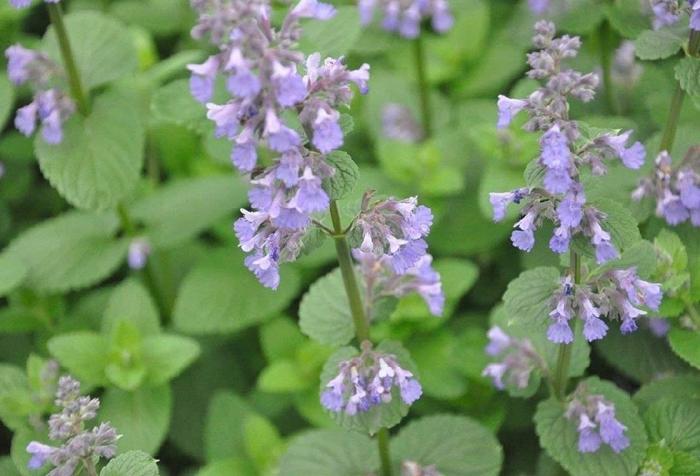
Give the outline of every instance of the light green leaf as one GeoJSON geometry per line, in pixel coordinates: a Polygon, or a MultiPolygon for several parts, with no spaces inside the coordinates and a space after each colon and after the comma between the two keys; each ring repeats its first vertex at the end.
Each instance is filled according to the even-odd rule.
{"type": "Polygon", "coordinates": [[[210,402],[206,417],[206,421],[204,433],[204,440],[206,459],[210,461],[231,457],[242,458],[247,458],[242,423],[246,417],[255,412],[245,400],[231,392],[223,391],[214,395],[210,402]]]}
{"type": "Polygon", "coordinates": [[[700,457],[700,400],[696,399],[674,397],[676,398],[663,398],[653,403],[644,414],[644,419],[651,442],[660,442],[674,450],[690,453],[696,457],[700,457]]]}
{"type": "MultiPolygon", "coordinates": [[[[74,57],[79,71],[82,83],[88,90],[125,76],[135,71],[137,67],[137,55],[132,37],[128,30],[119,22],[95,11],[83,11],[66,15],[64,19],[74,57]]],[[[43,40],[44,49],[50,57],[59,64],[63,63],[54,29],[50,26],[43,40]]]]}
{"type": "Polygon", "coordinates": [[[107,334],[112,333],[119,322],[128,322],[144,336],[160,333],[160,321],[157,308],[146,288],[138,281],[132,279],[126,281],[114,289],[110,297],[102,322],[102,331],[107,334]]]}
{"type": "Polygon", "coordinates": [[[3,72],[0,76],[0,128],[3,128],[5,123],[7,120],[14,102],[14,91],[6,75],[3,72]]]}
{"type": "Polygon", "coordinates": [[[550,302],[553,294],[560,285],[560,272],[554,267],[540,267],[521,273],[519,277],[509,283],[503,298],[509,321],[521,323],[526,325],[545,321],[550,311],[550,302]]]}
{"type": "Polygon", "coordinates": [[[247,453],[261,473],[265,473],[277,460],[281,456],[282,442],[279,433],[275,426],[267,419],[259,415],[253,414],[246,416],[243,422],[243,429],[245,446],[247,453]]]}
{"type": "Polygon", "coordinates": [[[133,392],[127,392],[113,388],[108,388],[102,398],[102,403],[99,417],[100,421],[109,421],[122,436],[118,442],[118,452],[124,452],[132,450],[140,450],[152,455],[156,453],[164,440],[168,430],[172,407],[172,395],[169,387],[165,385],[159,387],[141,388],[133,392]]]}
{"type": "Polygon", "coordinates": [[[24,263],[20,260],[18,256],[7,253],[2,253],[0,256],[0,296],[4,296],[22,283],[26,276],[28,271],[24,263]]]}
{"type": "Polygon", "coordinates": [[[573,476],[608,476],[633,475],[644,458],[647,445],[647,439],[644,425],[628,395],[613,384],[593,377],[584,381],[581,385],[585,385],[590,394],[601,394],[615,405],[616,418],[627,427],[626,435],[630,441],[630,446],[618,454],[613,452],[610,447],[604,444],[596,453],[582,453],[578,451],[578,441],[577,422],[570,421],[565,417],[566,405],[553,398],[543,401],[538,405],[535,417],[536,430],[543,448],[573,476]]]}
{"type": "Polygon", "coordinates": [[[364,476],[375,473],[379,467],[379,458],[375,443],[366,436],[361,434],[337,429],[311,431],[295,438],[291,443],[287,451],[280,461],[280,476],[329,476],[364,476]]]}
{"type": "Polygon", "coordinates": [[[663,258],[667,261],[676,272],[681,272],[685,270],[688,264],[688,254],[684,244],[678,235],[666,229],[662,229],[661,231],[654,240],[654,244],[661,253],[663,258]]]}
{"type": "Polygon", "coordinates": [[[680,60],[674,69],[676,78],[685,92],[691,96],[700,96],[700,58],[687,57],[680,60]]]}
{"type": "Polygon", "coordinates": [[[191,27],[191,14],[188,3],[182,2],[174,3],[170,0],[127,0],[109,4],[109,13],[129,25],[137,25],[146,29],[156,35],[176,34],[191,27]]]}
{"type": "Polygon", "coordinates": [[[150,336],[143,341],[142,357],[144,364],[147,369],[147,383],[154,386],[163,385],[180,374],[200,356],[200,346],[196,341],[190,338],[174,335],[162,334],[150,336]]]}
{"type": "Polygon", "coordinates": [[[604,18],[604,9],[596,3],[596,0],[570,0],[566,2],[553,4],[550,7],[553,16],[553,20],[558,27],[562,30],[577,33],[589,33],[594,30],[597,26],[604,18]]]}
{"type": "Polygon", "coordinates": [[[31,395],[29,392],[27,378],[23,371],[18,367],[8,364],[0,363],[0,420],[9,428],[15,430],[27,424],[27,420],[18,407],[22,405],[22,400],[31,400],[31,395]]]}
{"type": "Polygon", "coordinates": [[[391,454],[397,473],[401,463],[408,461],[416,462],[424,467],[433,465],[442,476],[495,476],[499,474],[503,458],[503,452],[498,441],[491,432],[476,422],[466,417],[453,415],[434,415],[414,421],[404,428],[391,443],[391,454]]]}
{"type": "Polygon", "coordinates": [[[696,368],[700,368],[700,333],[696,331],[673,328],[669,334],[669,342],[673,351],[686,362],[696,368]]]}
{"type": "Polygon", "coordinates": [[[239,458],[229,458],[219,460],[207,465],[198,471],[194,476],[229,476],[233,475],[240,476],[257,476],[259,474],[251,462],[245,459],[239,458]]]}
{"type": "Polygon", "coordinates": [[[458,398],[466,393],[468,383],[460,370],[459,355],[458,351],[461,343],[451,330],[441,329],[428,335],[422,334],[411,340],[407,346],[417,366],[423,371],[421,380],[421,384],[426,395],[446,400],[458,398]]]}
{"type": "Polygon", "coordinates": [[[118,226],[116,217],[86,213],[71,212],[49,220],[44,221],[24,232],[11,243],[7,250],[7,255],[13,255],[25,265],[28,273],[25,282],[28,286],[39,290],[58,293],[88,287],[104,279],[114,272],[123,261],[129,243],[125,240],[114,239],[118,226]]]}
{"type": "Polygon", "coordinates": [[[42,173],[66,200],[78,208],[97,210],[114,208],[133,191],[139,177],[143,160],[144,129],[138,104],[134,98],[118,92],[108,91],[95,100],[90,115],[84,118],[76,113],[66,125],[64,138],[61,144],[49,145],[38,135],[35,140],[35,149],[42,173]]]}
{"type": "Polygon", "coordinates": [[[0,457],[0,474],[7,476],[21,476],[21,473],[17,470],[15,465],[9,456],[0,457]]]}
{"type": "Polygon", "coordinates": [[[141,451],[130,451],[116,457],[105,466],[100,473],[100,476],[159,476],[159,471],[156,461],[149,455],[141,451]]]}
{"type": "Polygon", "coordinates": [[[286,358],[293,358],[298,348],[307,340],[301,333],[296,323],[286,317],[280,317],[262,325],[260,328],[260,342],[263,353],[268,361],[273,361],[286,358]]]}
{"type": "Polygon", "coordinates": [[[275,291],[264,288],[244,266],[242,253],[236,251],[220,250],[210,254],[185,277],[176,301],[173,318],[176,328],[185,333],[198,335],[235,332],[263,321],[284,309],[298,293],[299,279],[295,271],[289,267],[281,266],[281,286],[275,291]]]}
{"type": "Polygon", "coordinates": [[[335,174],[325,181],[324,186],[331,199],[336,200],[341,199],[351,192],[354,188],[357,182],[359,175],[359,170],[357,165],[347,153],[342,151],[335,151],[325,156],[325,160],[335,169],[335,174]]]}
{"type": "Polygon", "coordinates": [[[258,378],[257,385],[260,390],[270,393],[292,393],[305,390],[310,383],[301,372],[301,370],[295,362],[284,359],[275,361],[262,370],[258,378]]]}
{"type": "Polygon", "coordinates": [[[667,29],[660,30],[647,30],[641,33],[635,41],[635,50],[637,57],[643,60],[657,60],[667,58],[673,55],[679,51],[684,41],[682,37],[667,29]]]}
{"type": "Polygon", "coordinates": [[[151,111],[153,119],[156,123],[165,123],[176,124],[187,128],[195,132],[204,133],[210,130],[209,121],[206,116],[206,108],[191,96],[188,79],[180,79],[163,86],[154,93],[151,102],[151,111]]]}
{"type": "Polygon", "coordinates": [[[82,331],[59,335],[52,338],[48,341],[47,346],[51,355],[59,361],[63,367],[67,368],[74,377],[86,384],[98,386],[107,384],[105,369],[109,362],[109,345],[106,338],[96,333],[82,331]]]}
{"type": "MultiPolygon", "coordinates": [[[[392,400],[388,403],[381,404],[373,407],[367,412],[361,412],[353,416],[349,415],[344,412],[337,413],[328,411],[329,415],[340,425],[348,429],[359,431],[373,435],[381,428],[390,428],[398,424],[408,412],[409,406],[404,403],[395,386],[392,390],[392,400]]],[[[358,351],[353,347],[342,347],[329,358],[323,368],[321,375],[320,394],[324,391],[328,382],[339,373],[339,364],[358,355],[358,351]]],[[[413,373],[416,379],[420,381],[416,367],[407,351],[398,342],[384,341],[374,349],[379,352],[394,355],[401,367],[413,373]]]]}
{"type": "Polygon", "coordinates": [[[242,180],[231,175],[213,176],[174,181],[159,189],[154,193],[136,202],[130,210],[133,219],[143,222],[145,226],[144,234],[154,248],[175,246],[189,240],[217,223],[221,219],[232,216],[247,201],[246,186],[242,180]]]}
{"type": "Polygon", "coordinates": [[[635,39],[645,30],[649,28],[649,17],[643,9],[641,9],[637,0],[619,0],[613,3],[607,4],[602,6],[612,27],[624,37],[630,39],[635,39]]]}
{"type": "Polygon", "coordinates": [[[354,324],[350,313],[349,302],[344,288],[340,268],[337,269],[316,281],[309,289],[302,299],[299,309],[299,324],[302,332],[322,344],[334,346],[341,346],[347,344],[353,338],[355,331],[354,324]]]}
{"type": "Polygon", "coordinates": [[[319,51],[322,61],[326,56],[335,58],[346,55],[350,50],[361,34],[361,27],[357,8],[350,6],[342,6],[337,8],[335,16],[329,20],[323,21],[310,21],[304,24],[303,33],[299,46],[303,52],[309,54],[319,51]]]}

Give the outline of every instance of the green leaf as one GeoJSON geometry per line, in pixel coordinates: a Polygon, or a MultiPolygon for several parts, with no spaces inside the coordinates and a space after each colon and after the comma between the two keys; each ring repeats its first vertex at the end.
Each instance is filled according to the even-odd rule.
{"type": "Polygon", "coordinates": [[[688,374],[679,376],[672,376],[658,379],[644,385],[634,396],[635,402],[640,409],[644,410],[658,400],[666,397],[683,398],[700,398],[700,376],[688,374]]]}
{"type": "MultiPolygon", "coordinates": [[[[641,235],[636,220],[629,210],[619,203],[609,198],[600,198],[596,199],[591,199],[590,204],[605,214],[605,219],[601,220],[603,229],[611,235],[611,239],[618,250],[622,253],[636,244],[641,240],[641,235]]],[[[595,251],[590,239],[579,233],[574,239],[572,244],[575,250],[581,254],[590,258],[595,258],[595,251]]]]}
{"type": "Polygon", "coordinates": [[[200,346],[196,341],[190,338],[174,335],[162,334],[148,337],[143,342],[142,356],[144,364],[147,369],[147,383],[154,386],[165,384],[180,374],[200,356],[200,346]]]}
{"type": "Polygon", "coordinates": [[[185,333],[201,335],[235,332],[263,321],[286,308],[297,293],[299,285],[299,278],[295,271],[289,267],[281,267],[281,287],[275,291],[264,288],[243,265],[243,257],[239,251],[217,250],[206,257],[185,277],[176,301],[173,318],[176,328],[185,333]]]}
{"type": "Polygon", "coordinates": [[[643,31],[648,29],[649,23],[649,18],[639,4],[637,0],[619,0],[613,3],[607,4],[602,6],[611,25],[615,29],[624,37],[630,39],[636,39],[643,31]]]}
{"type": "Polygon", "coordinates": [[[683,90],[688,94],[692,96],[700,96],[700,58],[686,57],[678,62],[674,70],[676,79],[678,80],[683,90]]]}
{"type": "Polygon", "coordinates": [[[355,332],[354,324],[350,313],[349,302],[343,284],[342,276],[339,267],[333,271],[315,282],[309,289],[302,299],[299,309],[299,324],[303,333],[322,344],[333,346],[342,346],[351,341],[355,332]]]}
{"type": "Polygon", "coordinates": [[[7,249],[7,253],[22,261],[27,270],[26,285],[41,291],[59,293],[88,287],[104,279],[114,272],[123,261],[128,247],[127,240],[114,240],[118,225],[116,217],[89,213],[71,212],[49,220],[44,221],[24,232],[11,243],[7,249]]]}
{"type": "Polygon", "coordinates": [[[151,111],[153,119],[156,123],[161,123],[176,124],[199,133],[204,133],[210,130],[209,120],[206,117],[206,108],[191,96],[188,79],[180,79],[163,86],[154,93],[151,102],[151,111]]]}
{"type": "Polygon", "coordinates": [[[594,0],[570,0],[565,3],[551,6],[554,14],[553,20],[560,29],[577,33],[588,33],[593,31],[604,18],[604,9],[594,0]]]}
{"type": "Polygon", "coordinates": [[[421,384],[426,395],[442,399],[455,399],[465,394],[468,384],[460,370],[459,354],[460,342],[451,330],[441,329],[429,335],[422,334],[417,336],[406,344],[416,364],[422,371],[421,384]]]}
{"type": "Polygon", "coordinates": [[[330,475],[339,476],[364,476],[375,473],[379,468],[379,457],[375,443],[366,436],[362,434],[336,429],[310,431],[293,439],[287,451],[280,460],[280,476],[326,476],[330,475]]]}
{"type": "Polygon", "coordinates": [[[671,347],[674,352],[685,361],[696,368],[700,368],[700,332],[675,328],[671,330],[668,337],[671,347]]]}
{"type": "Polygon", "coordinates": [[[303,33],[299,45],[300,49],[305,53],[309,54],[319,52],[322,60],[326,57],[331,57],[335,58],[346,55],[361,35],[361,25],[357,8],[350,6],[342,6],[337,8],[335,16],[329,20],[323,21],[309,21],[304,24],[303,33]]]}
{"type": "Polygon", "coordinates": [[[252,463],[245,459],[239,458],[228,458],[219,460],[207,465],[198,471],[194,476],[228,476],[232,475],[241,476],[258,476],[258,472],[255,468],[252,463]]]}
{"type": "Polygon", "coordinates": [[[7,476],[21,476],[21,473],[17,470],[15,465],[9,456],[0,457],[0,474],[7,476]]]}
{"type": "MultiPolygon", "coordinates": [[[[135,71],[138,63],[136,50],[130,32],[120,22],[94,11],[83,11],[66,15],[64,19],[74,58],[84,87],[91,89],[123,77],[135,71]]],[[[58,42],[53,27],[49,27],[43,41],[44,50],[57,64],[62,64],[62,59],[58,42]]]]}
{"type": "Polygon", "coordinates": [[[635,41],[635,50],[637,57],[643,60],[657,60],[667,58],[675,54],[680,50],[684,40],[673,32],[667,29],[660,30],[647,30],[641,33],[635,41]]]}
{"type": "Polygon", "coordinates": [[[257,385],[260,390],[270,393],[292,393],[305,390],[308,386],[309,382],[302,374],[300,368],[295,362],[288,360],[277,360],[266,367],[261,373],[258,378],[257,385]]]}
{"type": "Polygon", "coordinates": [[[550,311],[550,302],[553,294],[560,286],[560,272],[554,267],[539,267],[522,273],[514,280],[510,282],[503,297],[507,314],[510,321],[521,323],[526,325],[545,321],[550,311]]]}
{"type": "Polygon", "coordinates": [[[14,90],[5,73],[0,74],[0,128],[3,128],[10,114],[14,101],[14,90]]]}
{"type": "Polygon", "coordinates": [[[133,218],[145,224],[144,234],[154,248],[173,247],[195,237],[202,232],[216,224],[219,220],[229,217],[246,203],[247,199],[246,191],[247,187],[243,181],[230,175],[224,176],[213,176],[174,181],[159,189],[154,193],[135,203],[130,211],[133,218]]]}
{"type": "Polygon", "coordinates": [[[149,455],[141,451],[130,451],[116,457],[105,466],[100,473],[100,476],[159,476],[159,471],[156,461],[149,455]]]}
{"type": "Polygon", "coordinates": [[[138,104],[134,98],[118,92],[108,91],[95,100],[90,115],[85,118],[77,114],[66,123],[65,136],[61,144],[49,145],[38,135],[35,140],[35,149],[42,173],[66,200],[78,208],[97,210],[111,209],[131,194],[139,178],[143,160],[144,129],[138,104]]]}
{"type": "Polygon", "coordinates": [[[22,400],[31,400],[31,395],[29,392],[27,378],[23,371],[18,367],[8,364],[0,363],[0,420],[9,428],[15,430],[27,424],[26,415],[22,415],[18,407],[22,405],[22,400]]]}
{"type": "Polygon", "coordinates": [[[214,395],[209,404],[204,433],[204,440],[206,459],[210,461],[231,457],[246,458],[245,440],[242,423],[248,416],[255,412],[245,400],[229,391],[223,391],[214,395]]]}
{"type": "Polygon", "coordinates": [[[159,387],[141,388],[133,392],[129,392],[109,387],[102,398],[102,403],[99,417],[100,421],[109,421],[116,429],[118,433],[123,435],[118,442],[118,452],[120,453],[132,450],[140,450],[152,455],[156,453],[166,436],[170,420],[172,407],[172,395],[169,387],[165,385],[159,387]]]}
{"type": "Polygon", "coordinates": [[[119,322],[128,322],[144,336],[160,333],[160,320],[156,306],[146,288],[138,281],[132,279],[124,282],[112,291],[102,322],[102,332],[108,334],[113,333],[119,322]]]}
{"type": "Polygon", "coordinates": [[[21,284],[25,278],[28,270],[23,262],[16,255],[12,255],[8,253],[0,254],[0,297],[5,295],[21,284]]]}
{"type": "Polygon", "coordinates": [[[616,418],[627,427],[626,435],[630,440],[630,446],[617,455],[605,443],[596,453],[579,453],[577,423],[566,419],[566,405],[552,398],[541,402],[538,406],[534,419],[541,446],[573,476],[608,476],[633,475],[644,458],[647,445],[647,440],[643,422],[639,416],[636,408],[626,393],[617,388],[614,384],[591,377],[579,385],[585,385],[589,394],[601,394],[615,405],[616,418]]]}
{"type": "Polygon", "coordinates": [[[686,268],[688,264],[688,254],[684,244],[678,235],[666,229],[662,229],[661,231],[654,240],[654,244],[658,250],[662,252],[664,257],[676,272],[683,272],[686,268]]]}
{"type": "Polygon", "coordinates": [[[301,333],[296,323],[286,317],[280,317],[262,325],[260,328],[260,342],[263,353],[268,361],[273,361],[286,358],[293,358],[298,348],[307,340],[301,333]]]}
{"type": "Polygon", "coordinates": [[[359,175],[359,169],[357,165],[348,154],[342,151],[335,151],[325,156],[326,161],[332,165],[336,173],[325,181],[325,188],[331,199],[336,200],[343,198],[353,190],[357,182],[359,175]]]}
{"type": "Polygon", "coordinates": [[[406,426],[391,443],[391,454],[395,467],[399,467],[402,462],[411,461],[425,467],[433,465],[442,476],[495,476],[499,474],[503,458],[503,452],[498,441],[491,432],[476,422],[466,417],[451,415],[436,415],[419,419],[406,426]]]}
{"type": "Polygon", "coordinates": [[[696,457],[700,457],[700,400],[696,399],[674,397],[676,398],[663,398],[653,403],[644,414],[644,419],[651,442],[662,443],[675,451],[688,452],[696,457]]]}
{"type": "Polygon", "coordinates": [[[107,339],[103,336],[92,332],[81,331],[59,335],[52,338],[48,341],[47,346],[50,353],[55,358],[76,378],[85,384],[98,386],[107,384],[105,372],[109,357],[109,347],[107,339]]]}
{"type": "MultiPolygon", "coordinates": [[[[364,432],[372,435],[382,428],[390,428],[398,424],[408,412],[409,406],[404,403],[395,386],[392,390],[392,400],[388,403],[381,404],[373,407],[368,411],[351,416],[343,412],[337,413],[328,411],[329,415],[339,424],[348,429],[364,432]]],[[[358,355],[358,351],[353,347],[342,347],[329,357],[321,373],[320,393],[324,391],[328,382],[338,374],[339,364],[358,355]]],[[[384,341],[374,349],[379,352],[394,355],[401,367],[413,373],[419,381],[416,368],[407,351],[398,342],[384,341]]]]}
{"type": "Polygon", "coordinates": [[[259,415],[252,414],[247,416],[243,422],[243,429],[245,445],[247,453],[261,473],[265,473],[276,461],[281,456],[282,442],[279,433],[275,426],[267,419],[259,415]]]}

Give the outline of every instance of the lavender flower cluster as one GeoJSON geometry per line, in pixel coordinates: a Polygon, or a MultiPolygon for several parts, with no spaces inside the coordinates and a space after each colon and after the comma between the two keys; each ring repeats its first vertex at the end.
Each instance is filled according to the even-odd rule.
{"type": "MultiPolygon", "coordinates": [[[[10,0],[10,4],[15,8],[19,9],[21,8],[25,8],[31,5],[32,1],[33,0],[10,0]]],[[[44,0],[46,4],[47,3],[51,3],[56,4],[60,2],[60,0],[44,0]]]]}
{"type": "Polygon", "coordinates": [[[488,355],[500,360],[486,366],[482,374],[483,376],[491,378],[494,386],[500,390],[504,389],[507,383],[521,390],[528,387],[532,370],[546,371],[546,365],[528,338],[516,338],[507,334],[498,326],[493,326],[487,333],[489,342],[485,350],[488,355]]]}
{"type": "Polygon", "coordinates": [[[654,17],[652,22],[654,29],[658,29],[676,24],[684,11],[688,11],[690,18],[690,28],[694,30],[700,31],[700,1],[696,0],[689,0],[686,8],[681,0],[651,0],[651,6],[654,17]]]}
{"type": "Polygon", "coordinates": [[[615,407],[613,403],[607,400],[601,395],[583,395],[583,389],[579,388],[567,408],[566,417],[577,424],[577,430],[579,434],[578,449],[580,453],[590,453],[598,451],[603,443],[609,446],[615,453],[619,453],[629,446],[630,442],[625,433],[627,429],[616,417],[615,407]]]}
{"type": "Polygon", "coordinates": [[[417,38],[420,34],[421,23],[426,19],[431,18],[431,25],[436,32],[444,33],[450,30],[455,22],[451,12],[447,0],[359,0],[358,5],[361,23],[366,26],[373,22],[376,9],[380,10],[383,16],[381,24],[385,30],[397,33],[404,38],[413,39],[417,38]]]}
{"type": "MultiPolygon", "coordinates": [[[[639,201],[646,197],[651,196],[656,198],[656,215],[665,219],[667,223],[673,226],[680,224],[689,220],[695,227],[700,227],[700,174],[695,170],[698,164],[685,162],[678,169],[674,169],[671,157],[666,151],[662,151],[655,160],[655,169],[651,176],[642,179],[631,195],[634,200],[639,201]]],[[[688,157],[692,157],[692,150],[688,157]]]]}
{"type": "Polygon", "coordinates": [[[301,32],[299,22],[301,18],[329,19],[336,12],[332,6],[313,0],[302,0],[290,11],[279,30],[271,25],[269,2],[261,0],[193,0],[192,4],[200,17],[191,34],[198,39],[207,37],[221,51],[200,65],[190,65],[192,95],[201,102],[211,101],[216,79],[223,75],[231,99],[223,105],[207,103],[208,116],[216,125],[216,134],[233,141],[232,162],[243,173],[253,173],[258,162],[257,147],[262,144],[278,155],[271,165],[254,175],[249,196],[253,211],[243,210],[243,217],[236,222],[234,228],[243,250],[249,254],[245,264],[266,287],[275,289],[279,284],[279,263],[296,259],[302,249],[302,240],[311,222],[311,214],[328,210],[330,200],[321,183],[334,174],[334,169],[325,159],[325,155],[339,148],[344,143],[338,108],[347,107],[352,97],[351,83],[356,84],[362,93],[368,92],[369,66],[365,64],[358,70],[350,71],[340,59],[327,58],[322,64],[319,53],[306,57],[295,49],[301,32]],[[292,117],[297,117],[304,131],[312,131],[313,150],[306,146],[301,132],[290,126],[292,117]],[[305,75],[298,73],[303,67],[305,75]]]}
{"type": "Polygon", "coordinates": [[[63,141],[63,125],[75,111],[75,105],[72,99],[54,84],[64,76],[63,70],[43,53],[25,48],[18,44],[9,47],[4,53],[8,61],[8,76],[11,82],[18,86],[28,84],[36,91],[32,102],[18,110],[15,120],[15,125],[20,132],[26,136],[31,136],[37,128],[37,124],[41,123],[41,133],[44,140],[50,144],[57,144],[63,141]]]}
{"type": "Polygon", "coordinates": [[[588,342],[601,339],[607,334],[608,327],[600,317],[606,316],[610,319],[619,318],[621,322],[620,329],[622,333],[630,333],[638,328],[637,320],[648,313],[641,308],[642,306],[658,312],[663,297],[660,285],[640,279],[635,268],[608,271],[587,284],[574,284],[572,276],[565,276],[561,281],[561,286],[552,299],[551,324],[548,329],[547,336],[550,341],[561,344],[573,343],[574,335],[569,322],[575,315],[584,321],[583,334],[588,342]]]}
{"type": "Polygon", "coordinates": [[[355,358],[339,363],[339,373],[327,383],[326,388],[321,395],[321,402],[324,407],[333,412],[338,413],[343,412],[350,416],[365,412],[381,404],[391,402],[393,398],[392,392],[395,387],[398,391],[401,399],[409,406],[422,396],[422,388],[411,372],[402,368],[394,355],[387,354],[372,350],[370,342],[364,342],[361,354],[355,358]]]}
{"type": "Polygon", "coordinates": [[[535,26],[534,46],[541,50],[528,55],[529,77],[546,82],[526,99],[513,99],[500,95],[498,103],[499,112],[498,128],[508,127],[515,115],[524,110],[529,118],[523,129],[531,132],[544,131],[540,143],[541,153],[537,164],[544,170],[543,186],[502,193],[490,193],[495,221],[501,221],[509,204],[527,200],[522,210],[523,218],[517,222],[511,238],[514,246],[524,251],[531,251],[535,242],[534,232],[545,218],[552,221],[556,227],[549,244],[552,251],[562,254],[568,250],[572,238],[580,233],[589,238],[596,251],[597,262],[602,263],[616,258],[620,255],[612,242],[610,234],[603,229],[601,223],[606,215],[587,203],[581,180],[581,171],[587,165],[595,176],[607,173],[605,161],[617,157],[627,168],[638,169],[644,164],[645,149],[639,141],[627,148],[631,132],[600,134],[585,140],[577,123],[569,119],[569,95],[585,102],[592,100],[599,81],[594,73],[583,74],[563,67],[562,61],[576,56],[581,45],[580,38],[566,35],[555,39],[555,27],[551,22],[539,21],[535,26]]]}
{"type": "Polygon", "coordinates": [[[30,442],[26,449],[31,456],[28,465],[28,469],[37,470],[48,462],[55,467],[46,476],[71,476],[81,464],[86,467],[94,467],[95,460],[101,458],[111,459],[116,455],[118,435],[113,427],[108,423],[102,423],[89,430],[85,430],[85,424],[96,417],[100,404],[98,399],[80,395],[80,383],[71,377],[65,376],[59,379],[56,395],[55,404],[60,408],[59,412],[52,415],[49,420],[49,439],[60,442],[60,446],[51,446],[35,441],[30,442]]]}

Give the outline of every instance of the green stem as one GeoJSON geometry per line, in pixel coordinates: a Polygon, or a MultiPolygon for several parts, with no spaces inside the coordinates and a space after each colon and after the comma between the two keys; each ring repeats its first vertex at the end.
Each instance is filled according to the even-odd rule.
{"type": "Polygon", "coordinates": [[[83,465],[88,476],[97,476],[97,470],[94,461],[90,458],[87,458],[83,459],[83,465]]]}
{"type": "Polygon", "coordinates": [[[381,476],[392,476],[392,472],[390,455],[389,442],[389,431],[385,428],[381,428],[377,434],[377,439],[379,450],[381,466],[381,476]]]}
{"type": "MultiPolygon", "coordinates": [[[[566,395],[566,391],[568,380],[569,369],[572,353],[573,343],[569,344],[559,344],[557,362],[553,378],[553,388],[556,396],[559,400],[563,400],[566,395]]],[[[579,284],[581,279],[581,266],[580,257],[577,252],[571,251],[571,259],[570,270],[573,274],[575,284],[579,284]]]]}
{"type": "Polygon", "coordinates": [[[334,233],[333,237],[335,241],[336,251],[345,289],[347,295],[354,324],[356,336],[360,344],[369,339],[369,323],[365,314],[361,296],[356,277],[349,246],[341,221],[336,201],[331,201],[330,210],[334,233]]]}
{"type": "Polygon", "coordinates": [[[420,35],[413,41],[414,49],[414,55],[420,100],[421,114],[421,118],[425,139],[429,138],[432,133],[432,112],[430,100],[430,89],[428,84],[425,54],[423,41],[420,35]]]}
{"type": "Polygon", "coordinates": [[[685,94],[679,83],[677,84],[671,103],[670,109],[659,148],[659,152],[664,151],[671,152],[674,143],[681,110],[685,94]]]}
{"type": "Polygon", "coordinates": [[[619,113],[619,107],[616,98],[612,77],[612,62],[611,51],[613,39],[613,33],[608,21],[603,21],[599,28],[599,37],[600,57],[603,75],[603,84],[606,103],[609,110],[615,113],[619,113]]]}
{"type": "MultiPolygon", "coordinates": [[[[345,290],[349,303],[357,340],[360,345],[370,339],[368,318],[365,312],[353,264],[345,229],[343,227],[336,201],[332,200],[330,204],[330,212],[333,228],[333,237],[335,241],[336,250],[345,290]]],[[[381,476],[392,476],[391,461],[389,450],[389,434],[387,428],[381,428],[376,435],[381,464],[381,476]]]]}
{"type": "MultiPolygon", "coordinates": [[[[164,318],[168,318],[170,313],[170,309],[164,295],[161,291],[153,269],[152,261],[153,257],[150,257],[142,271],[142,276],[147,287],[154,298],[161,314],[164,318]]],[[[130,216],[126,207],[122,204],[117,206],[117,211],[122,228],[129,237],[134,238],[137,236],[137,230],[130,216]]]]}
{"type": "Polygon", "coordinates": [[[69,85],[73,99],[76,101],[79,112],[86,117],[90,112],[90,108],[88,100],[83,88],[66,29],[60,4],[54,3],[48,3],[48,8],[50,19],[54,27],[59,46],[68,78],[69,85]]]}

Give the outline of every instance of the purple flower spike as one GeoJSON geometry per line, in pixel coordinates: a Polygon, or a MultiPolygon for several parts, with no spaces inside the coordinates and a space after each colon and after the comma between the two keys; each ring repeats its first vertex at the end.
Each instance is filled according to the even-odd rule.
{"type": "Polygon", "coordinates": [[[630,446],[630,442],[625,433],[628,428],[616,419],[615,406],[602,395],[593,395],[587,394],[585,385],[581,384],[575,392],[573,397],[568,406],[565,417],[575,424],[579,435],[578,448],[581,453],[593,453],[598,451],[603,444],[607,445],[617,454],[630,446]]]}

